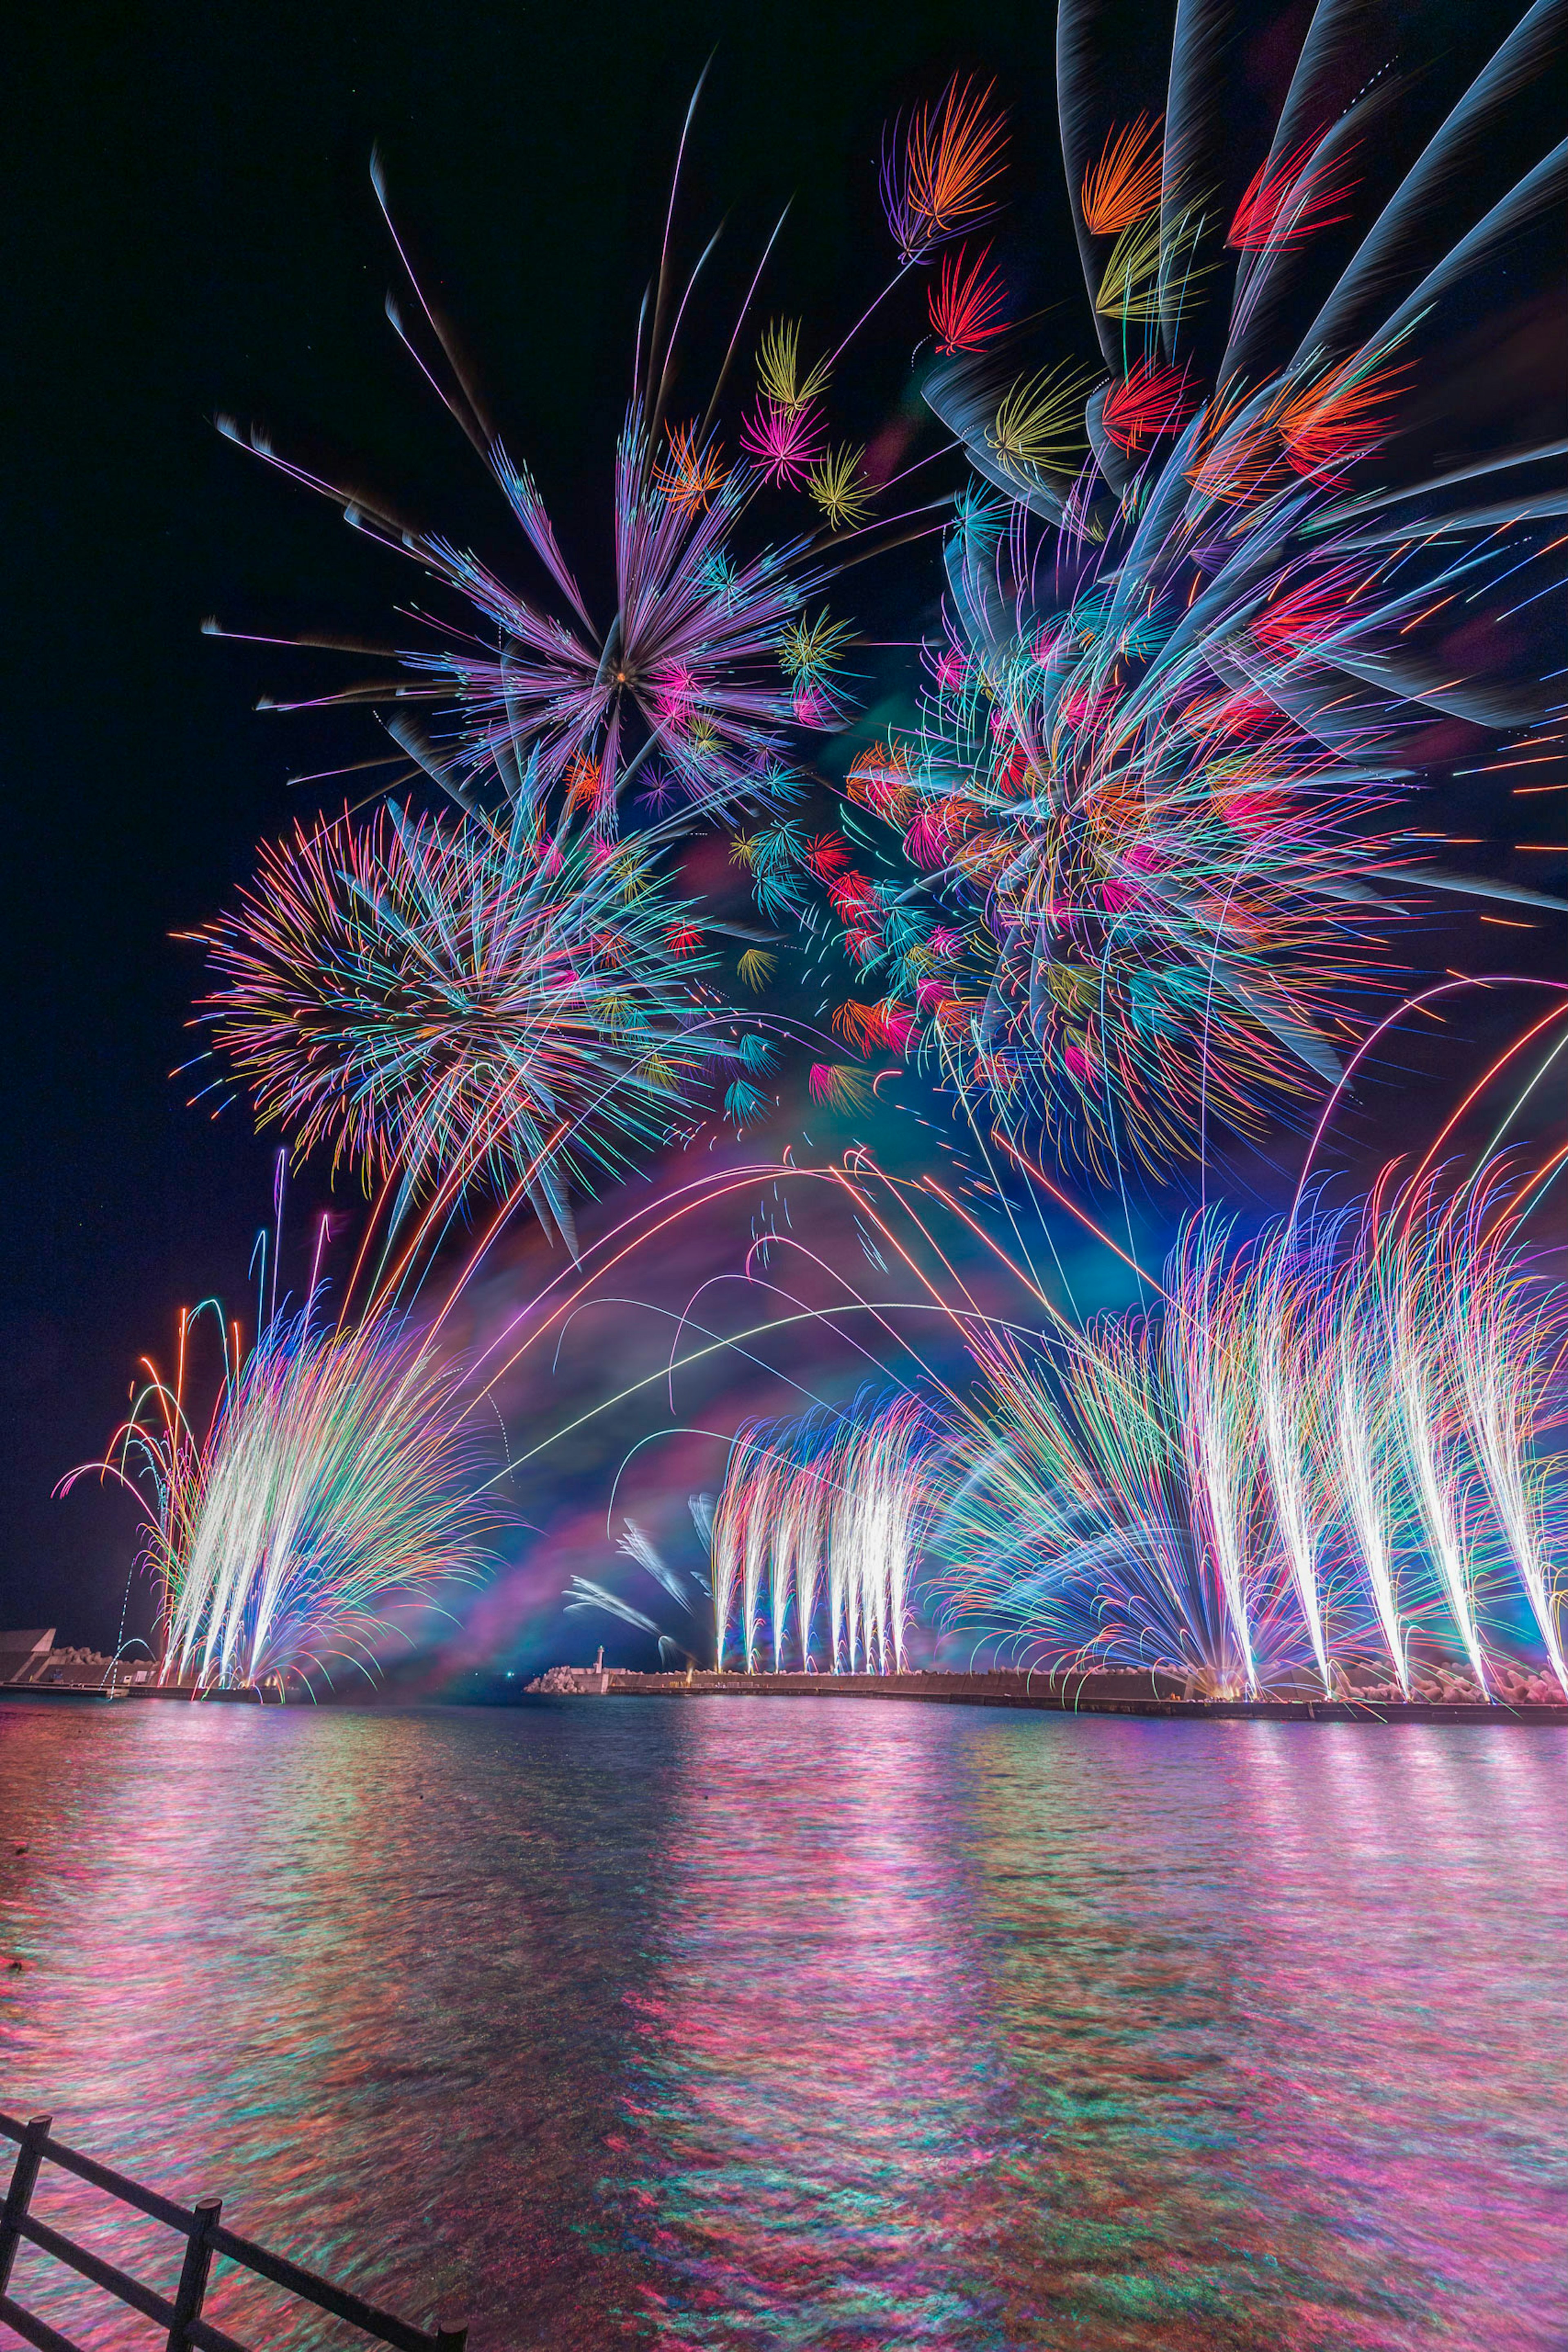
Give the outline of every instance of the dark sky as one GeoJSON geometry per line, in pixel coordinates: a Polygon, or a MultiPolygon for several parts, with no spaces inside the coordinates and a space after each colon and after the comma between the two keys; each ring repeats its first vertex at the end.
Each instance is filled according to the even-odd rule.
{"type": "Polygon", "coordinates": [[[124,1500],[89,1487],[51,1501],[54,1480],[103,1448],[141,1350],[167,1351],[175,1305],[213,1290],[235,1296],[270,1192],[272,1153],[236,1108],[214,1124],[168,1074],[187,1054],[197,956],[168,935],[207,916],[250,870],[255,842],[326,795],[287,789],[289,774],[365,755],[364,719],[257,716],[264,690],[334,680],[294,656],[204,640],[202,615],[260,633],[345,625],[375,636],[409,582],[386,557],[214,435],[217,410],[265,420],[291,446],[349,452],[361,474],[460,538],[497,520],[469,453],[415,380],[381,316],[391,263],[366,174],[379,140],[400,215],[478,362],[512,446],[526,450],[570,533],[602,527],[607,455],[625,397],[630,338],[685,100],[710,48],[719,47],[695,161],[693,201],[710,215],[733,204],[737,248],[754,251],[783,197],[796,194],[778,295],[845,305],[879,266],[873,163],[883,119],[958,66],[996,74],[1017,110],[1014,236],[1031,241],[1035,299],[1078,299],[1051,117],[1051,12],[1039,6],[674,6],[632,11],[336,3],[328,6],[33,8],[11,36],[5,245],[6,981],[0,1624],[57,1622],[63,1639],[113,1643],[135,1525],[124,1500]]]}

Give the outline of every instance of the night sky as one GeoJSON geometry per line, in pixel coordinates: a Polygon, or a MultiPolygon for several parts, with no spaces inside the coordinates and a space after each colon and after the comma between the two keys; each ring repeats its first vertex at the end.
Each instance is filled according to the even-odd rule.
{"type": "MultiPolygon", "coordinates": [[[[342,792],[287,778],[370,755],[368,718],[257,715],[258,695],[340,683],[327,658],[204,639],[203,615],[264,635],[330,627],[381,637],[409,574],[215,434],[216,411],[265,421],[291,449],[332,454],[418,519],[496,546],[502,520],[471,454],[414,375],[381,314],[392,264],[366,170],[379,141],[399,217],[464,335],[513,447],[527,452],[570,545],[603,539],[608,456],[625,399],[631,338],[682,110],[708,50],[718,48],[695,155],[693,205],[710,219],[730,206],[737,255],[755,253],[785,196],[796,198],[774,296],[779,307],[841,311],[874,289],[883,249],[873,169],[883,120],[959,68],[994,74],[1016,110],[1010,249],[1036,303],[1081,300],[1051,115],[1051,16],[1041,8],[962,5],[469,9],[337,2],[329,9],[34,9],[11,37],[6,309],[7,1000],[0,1625],[57,1623],[62,1639],[113,1645],[136,1527],[129,1501],[89,1486],[52,1501],[53,1482],[104,1446],[141,1351],[166,1353],[180,1301],[243,1292],[252,1235],[268,1209],[274,1151],[238,1103],[214,1122],[171,1071],[196,1048],[186,1024],[201,963],[169,934],[208,917],[250,872],[256,841],[342,792]]],[[[1495,999],[1400,1054],[1443,1089],[1516,1023],[1522,1000],[1495,999]]],[[[1355,1150],[1369,1161],[1411,1121],[1395,1087],[1362,1113],[1355,1150]]],[[[1435,964],[1477,964],[1473,920],[1460,915],[1426,945],[1435,964]]],[[[1511,841],[1516,818],[1477,794],[1454,829],[1511,841]]],[[[918,632],[932,593],[925,572],[883,617],[918,632]]],[[[1552,960],[1544,934],[1519,932],[1509,959],[1552,960]]],[[[297,1205],[325,1198],[323,1177],[304,1173],[297,1205]]],[[[1242,1172],[1267,1192],[1268,1153],[1242,1172]]],[[[1552,887],[1540,857],[1521,877],[1552,887]]]]}

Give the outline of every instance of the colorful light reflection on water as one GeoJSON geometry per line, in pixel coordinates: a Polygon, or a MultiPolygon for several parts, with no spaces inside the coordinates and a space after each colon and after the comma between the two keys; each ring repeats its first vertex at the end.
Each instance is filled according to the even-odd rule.
{"type": "MultiPolygon", "coordinates": [[[[177,2195],[223,2189],[226,2219],[418,2316],[468,2315],[476,2352],[523,2345],[869,2347],[1559,2347],[1568,2323],[1558,2235],[1568,2137],[1560,2095],[1567,1828],[1558,1732],[1111,1722],[850,1701],[761,1704],[614,1700],[507,1713],[0,1708],[0,2099],[12,2112],[52,2105],[60,2133],[177,2195]]],[[[286,2352],[307,2336],[225,2287],[214,2316],[286,2352]]],[[[142,2342],[141,2324],[73,2302],[70,2328],[95,2347],[142,2342]]],[[[107,2248],[138,2238],[55,2191],[107,2248]]]]}

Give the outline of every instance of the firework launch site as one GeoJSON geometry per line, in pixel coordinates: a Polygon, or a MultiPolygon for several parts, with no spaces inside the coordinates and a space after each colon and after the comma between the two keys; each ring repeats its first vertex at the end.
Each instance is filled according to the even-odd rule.
{"type": "MultiPolygon", "coordinates": [[[[1490,1701],[1469,1696],[1360,1694],[1348,1676],[1332,1697],[1306,1684],[1263,1696],[1198,1696],[1155,1674],[1045,1675],[1020,1670],[910,1669],[880,1674],[654,1672],[601,1665],[551,1667],[523,1686],[522,1702],[602,1696],[852,1699],[1026,1709],[1073,1715],[1151,1717],[1173,1720],[1239,1719],[1358,1724],[1437,1723],[1568,1727],[1568,1703],[1542,1677],[1518,1675],[1490,1701]]],[[[152,1667],[116,1670],[113,1660],[92,1654],[41,1652],[20,1675],[0,1681],[0,1701],[155,1701],[256,1706],[287,1704],[287,1686],[162,1682],[152,1667]]]]}
{"type": "MultiPolygon", "coordinates": [[[[1155,1675],[1092,1675],[1064,1677],[1006,1670],[978,1671],[913,1670],[884,1675],[789,1673],[741,1675],[693,1670],[680,1674],[646,1673],[622,1668],[559,1666],[527,1685],[524,1697],[631,1696],[858,1699],[1031,1709],[1058,1713],[1195,1720],[1232,1719],[1375,1724],[1401,1722],[1568,1726],[1568,1702],[1560,1696],[1500,1696],[1495,1705],[1471,1697],[1358,1697],[1349,1683],[1334,1698],[1310,1692],[1253,1698],[1187,1696],[1155,1675]]],[[[1548,1687],[1539,1676],[1530,1685],[1521,1676],[1521,1689],[1548,1687]]]]}

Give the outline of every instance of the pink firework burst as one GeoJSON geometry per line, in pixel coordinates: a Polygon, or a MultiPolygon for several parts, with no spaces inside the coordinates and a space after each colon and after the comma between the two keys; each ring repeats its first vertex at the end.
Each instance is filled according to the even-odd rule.
{"type": "Polygon", "coordinates": [[[759,464],[766,478],[776,487],[798,488],[827,446],[825,421],[814,403],[792,408],[775,398],[764,397],[739,433],[742,448],[759,464]]]}

